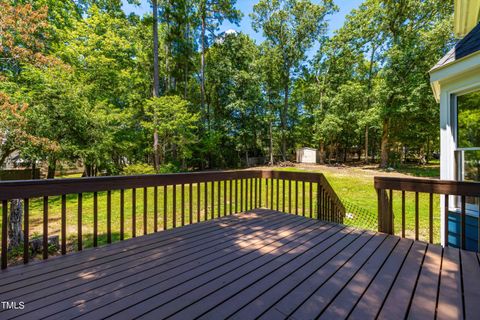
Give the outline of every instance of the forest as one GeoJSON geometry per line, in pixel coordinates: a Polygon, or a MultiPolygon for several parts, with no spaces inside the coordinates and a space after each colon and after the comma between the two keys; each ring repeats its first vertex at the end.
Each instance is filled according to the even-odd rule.
{"type": "Polygon", "coordinates": [[[244,17],[235,0],[152,0],[150,13],[143,16],[123,13],[121,0],[0,0],[0,169],[13,154],[19,154],[25,166],[48,165],[48,177],[52,178],[62,166],[81,164],[85,176],[184,171],[248,166],[250,158],[259,158],[263,164],[291,161],[298,147],[312,147],[320,150],[321,161],[332,164],[353,161],[377,163],[384,168],[408,161],[427,163],[439,152],[439,107],[432,94],[428,71],[447,51],[455,41],[452,34],[453,2],[440,0],[366,0],[348,15],[343,26],[329,35],[329,20],[339,9],[333,0],[258,0],[251,15],[252,28],[263,35],[265,41],[258,43],[242,31],[218,32],[224,20],[239,25],[244,17]]]}

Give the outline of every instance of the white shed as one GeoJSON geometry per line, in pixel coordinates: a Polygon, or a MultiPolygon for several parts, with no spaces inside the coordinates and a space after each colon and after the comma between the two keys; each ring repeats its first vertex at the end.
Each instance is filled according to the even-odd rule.
{"type": "Polygon", "coordinates": [[[297,148],[296,157],[296,162],[301,163],[313,163],[313,164],[317,163],[317,149],[306,147],[298,149],[297,148]]]}
{"type": "MultiPolygon", "coordinates": [[[[431,82],[435,97],[440,104],[441,173],[441,179],[445,180],[468,181],[480,181],[480,24],[477,25],[445,55],[430,72],[431,82]]],[[[478,216],[479,198],[467,198],[466,208],[469,215],[478,216]]],[[[460,203],[456,197],[452,197],[449,202],[449,211],[458,211],[460,203]]],[[[445,222],[442,214],[441,233],[442,245],[446,240],[443,233],[445,222]]],[[[478,13],[473,19],[477,24],[478,20],[478,13]]],[[[444,209],[444,202],[442,198],[442,212],[444,209]]]]}

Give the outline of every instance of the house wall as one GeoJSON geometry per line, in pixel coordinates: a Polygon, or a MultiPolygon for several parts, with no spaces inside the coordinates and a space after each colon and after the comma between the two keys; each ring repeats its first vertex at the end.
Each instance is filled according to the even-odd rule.
{"type": "MultiPolygon", "coordinates": [[[[440,167],[440,178],[444,180],[456,180],[456,174],[455,152],[456,146],[456,121],[455,96],[480,89],[480,63],[461,63],[463,64],[453,65],[447,70],[443,70],[444,81],[439,81],[440,93],[440,136],[441,142],[440,167]]],[[[444,217],[445,202],[442,196],[441,205],[441,241],[443,246],[445,244],[444,225],[445,224],[444,217]]],[[[453,203],[453,199],[449,199],[449,203],[453,203]]]]}

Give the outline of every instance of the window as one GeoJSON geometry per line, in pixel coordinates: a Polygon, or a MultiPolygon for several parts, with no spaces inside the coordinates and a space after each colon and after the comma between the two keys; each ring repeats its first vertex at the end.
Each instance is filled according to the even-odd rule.
{"type": "MultiPolygon", "coordinates": [[[[456,119],[456,148],[455,152],[457,180],[462,181],[469,181],[480,182],[480,90],[462,95],[457,96],[453,99],[455,107],[456,119]]],[[[479,204],[479,198],[467,197],[466,202],[466,206],[467,212],[478,212],[479,204]]],[[[456,202],[457,207],[460,206],[460,198],[456,202]]]]}
{"type": "Polygon", "coordinates": [[[478,148],[480,151],[480,90],[475,92],[463,95],[457,97],[457,148],[478,148]]]}

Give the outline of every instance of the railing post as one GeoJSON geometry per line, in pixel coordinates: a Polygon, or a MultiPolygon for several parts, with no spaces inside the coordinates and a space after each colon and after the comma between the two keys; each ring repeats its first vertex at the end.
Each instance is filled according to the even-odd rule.
{"type": "Polygon", "coordinates": [[[392,201],[388,197],[387,193],[385,189],[376,189],[377,193],[378,201],[378,231],[389,234],[393,234],[393,215],[390,209],[390,205],[389,201],[392,201]]]}

